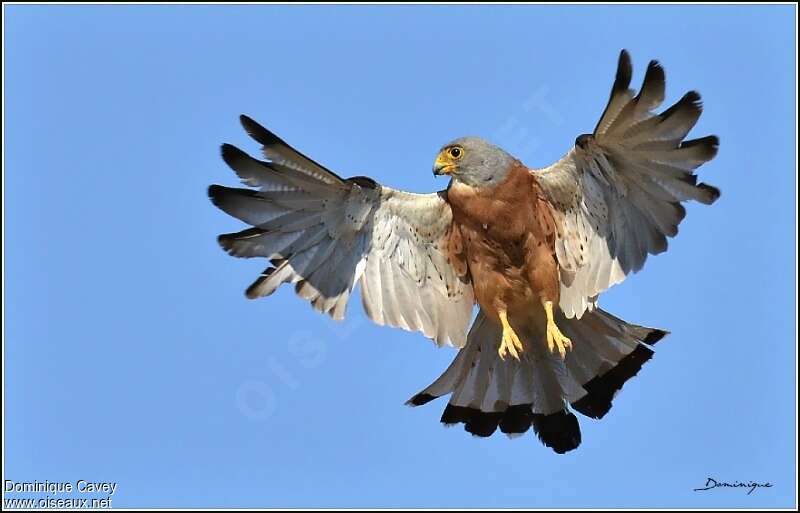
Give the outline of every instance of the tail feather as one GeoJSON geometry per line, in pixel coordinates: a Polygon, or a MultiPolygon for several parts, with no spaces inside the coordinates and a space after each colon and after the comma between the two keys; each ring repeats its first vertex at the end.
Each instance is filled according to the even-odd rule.
{"type": "Polygon", "coordinates": [[[463,424],[466,431],[481,437],[491,436],[497,429],[510,436],[520,435],[532,428],[542,442],[559,454],[579,447],[581,436],[578,421],[571,409],[594,419],[602,418],[611,408],[613,399],[625,382],[637,374],[644,363],[652,357],[653,351],[648,346],[666,335],[665,331],[629,324],[600,309],[595,309],[579,319],[557,318],[557,324],[573,342],[573,348],[564,361],[550,353],[541,341],[545,334],[533,326],[519,330],[527,344],[521,360],[500,360],[497,351],[502,329],[481,311],[469,333],[467,343],[444,373],[428,387],[407,401],[410,406],[419,406],[447,394],[451,395],[440,421],[446,425],[463,424]]]}
{"type": "Polygon", "coordinates": [[[532,426],[534,414],[532,412],[532,404],[522,404],[509,406],[504,413],[499,426],[502,432],[509,435],[522,434],[526,432],[532,426]]]}
{"type": "Polygon", "coordinates": [[[582,386],[587,392],[585,396],[571,404],[573,409],[590,418],[599,419],[605,416],[611,408],[613,399],[626,381],[636,375],[644,364],[653,356],[653,351],[643,345],[639,345],[632,353],[624,357],[616,366],[606,373],[591,379],[582,386]]]}
{"type": "Polygon", "coordinates": [[[562,454],[578,447],[581,442],[581,434],[578,421],[574,414],[565,409],[549,415],[533,414],[532,424],[534,431],[542,443],[548,447],[552,448],[556,453],[562,454]]]}

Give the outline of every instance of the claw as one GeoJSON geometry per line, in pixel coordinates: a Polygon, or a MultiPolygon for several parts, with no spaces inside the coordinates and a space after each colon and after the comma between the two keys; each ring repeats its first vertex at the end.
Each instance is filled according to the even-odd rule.
{"type": "Polygon", "coordinates": [[[519,353],[523,352],[524,347],[521,341],[509,323],[507,317],[506,310],[499,310],[499,316],[503,329],[501,344],[498,350],[498,354],[502,360],[505,360],[506,355],[509,354],[516,360],[520,359],[519,353]]]}
{"type": "Polygon", "coordinates": [[[567,351],[572,349],[572,343],[570,339],[563,335],[554,321],[553,310],[553,306],[551,301],[546,301],[544,304],[545,311],[547,318],[547,328],[546,335],[549,351],[554,352],[557,350],[562,360],[566,357],[567,351]]]}

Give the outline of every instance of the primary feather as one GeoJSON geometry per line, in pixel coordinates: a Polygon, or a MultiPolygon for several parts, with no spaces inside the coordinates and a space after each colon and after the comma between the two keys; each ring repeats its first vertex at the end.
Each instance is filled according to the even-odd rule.
{"type": "Polygon", "coordinates": [[[463,346],[474,302],[470,285],[449,263],[442,243],[452,220],[450,207],[440,194],[412,194],[385,187],[364,176],[344,179],[303,155],[248,117],[242,115],[242,124],[251,136],[264,145],[264,152],[272,161],[258,161],[232,145],[222,145],[223,159],[251,189],[238,189],[214,185],[209,188],[209,196],[220,209],[252,226],[244,231],[220,235],[219,244],[234,257],[266,257],[274,263],[247,289],[247,296],[252,298],[270,295],[283,283],[294,283],[297,294],[311,303],[314,308],[337,319],[344,318],[346,303],[356,283],[360,283],[365,311],[375,322],[421,332],[441,344],[463,346]]]}
{"type": "Polygon", "coordinates": [[[551,166],[533,171],[537,180],[548,195],[559,225],[556,252],[561,270],[560,309],[569,317],[577,316],[594,307],[597,295],[642,268],[648,255],[661,253],[667,249],[667,238],[675,236],[686,212],[680,202],[692,200],[711,205],[719,196],[719,189],[698,182],[693,170],[716,156],[719,143],[716,135],[684,141],[702,112],[699,93],[691,92],[661,114],[653,112],[664,100],[665,78],[663,68],[654,60],[649,65],[641,89],[635,97],[629,86],[632,74],[631,60],[624,49],[620,55],[617,74],[608,103],[592,135],[579,137],[576,146],[563,158],[551,166]]]}

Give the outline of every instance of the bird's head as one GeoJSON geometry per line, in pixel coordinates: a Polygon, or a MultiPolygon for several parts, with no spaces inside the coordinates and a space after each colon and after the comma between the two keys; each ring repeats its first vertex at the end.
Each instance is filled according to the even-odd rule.
{"type": "Polygon", "coordinates": [[[503,150],[483,139],[476,137],[463,137],[455,140],[442,147],[436,158],[433,169],[434,175],[450,175],[454,181],[474,187],[483,187],[496,185],[503,181],[515,159],[503,150]]]}

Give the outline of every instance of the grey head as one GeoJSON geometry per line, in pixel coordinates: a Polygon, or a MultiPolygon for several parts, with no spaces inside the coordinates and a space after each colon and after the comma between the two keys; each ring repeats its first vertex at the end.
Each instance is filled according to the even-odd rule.
{"type": "Polygon", "coordinates": [[[433,170],[434,175],[450,175],[454,181],[474,187],[492,187],[500,183],[504,180],[516,159],[500,148],[479,137],[462,137],[451,142],[442,147],[436,159],[433,170]]]}

